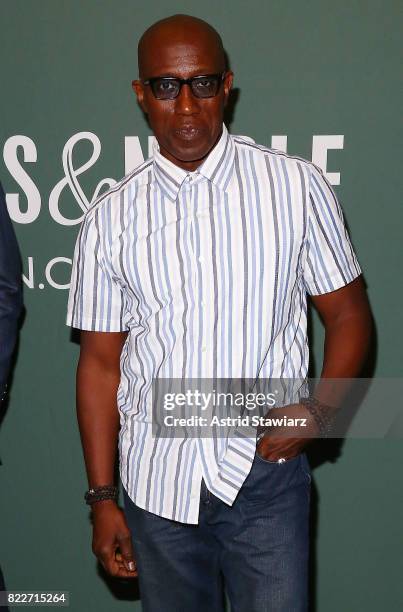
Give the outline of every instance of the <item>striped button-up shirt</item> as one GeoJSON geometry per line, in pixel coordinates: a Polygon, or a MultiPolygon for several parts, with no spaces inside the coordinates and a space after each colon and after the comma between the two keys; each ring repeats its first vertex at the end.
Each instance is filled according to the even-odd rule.
{"type": "Polygon", "coordinates": [[[309,354],[307,340],[307,294],[316,295],[333,291],[353,281],[361,272],[344,224],[342,211],[332,188],[320,170],[309,162],[228,134],[224,125],[221,138],[197,171],[188,173],[162,156],[156,143],[151,157],[94,202],[86,214],[76,241],[68,305],[67,324],[80,329],[101,332],[129,331],[120,358],[121,377],[117,397],[121,425],[119,437],[120,473],[123,485],[134,503],[152,513],[186,523],[198,523],[201,478],[213,494],[231,506],[250,470],[256,447],[255,438],[236,435],[218,440],[206,437],[159,437],[152,434],[151,401],[152,381],[159,378],[195,379],[238,378],[306,378],[309,354]]]}

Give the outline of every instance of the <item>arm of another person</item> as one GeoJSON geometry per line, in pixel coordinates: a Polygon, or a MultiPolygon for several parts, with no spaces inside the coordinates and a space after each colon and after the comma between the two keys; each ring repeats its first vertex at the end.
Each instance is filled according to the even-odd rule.
{"type": "Polygon", "coordinates": [[[7,210],[3,189],[0,183],[0,401],[6,389],[6,383],[11,359],[18,333],[18,321],[22,308],[22,291],[21,260],[18,245],[10,217],[7,210]]]}
{"type": "MultiPolygon", "coordinates": [[[[77,370],[77,414],[87,473],[90,488],[114,483],[114,473],[119,427],[119,417],[117,403],[117,391],[120,379],[120,356],[128,332],[103,332],[81,331],[81,342],[80,355],[77,370]]],[[[137,577],[131,541],[131,536],[123,512],[113,500],[98,501],[92,505],[93,519],[93,551],[108,573],[118,577],[137,577]],[[118,547],[121,554],[115,554],[118,547]]]]}

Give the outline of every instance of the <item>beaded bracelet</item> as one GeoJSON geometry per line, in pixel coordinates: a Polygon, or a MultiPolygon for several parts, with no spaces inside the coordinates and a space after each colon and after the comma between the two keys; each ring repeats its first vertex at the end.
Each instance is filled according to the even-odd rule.
{"type": "Polygon", "coordinates": [[[118,497],[118,487],[113,485],[105,485],[89,489],[84,496],[85,500],[88,505],[91,505],[97,502],[111,499],[116,501],[118,497]]]}
{"type": "Polygon", "coordinates": [[[332,427],[334,420],[334,415],[328,414],[336,408],[322,403],[314,397],[310,396],[311,397],[306,397],[300,398],[299,403],[305,405],[309,412],[312,414],[319,429],[319,431],[322,437],[328,437],[332,427]]]}

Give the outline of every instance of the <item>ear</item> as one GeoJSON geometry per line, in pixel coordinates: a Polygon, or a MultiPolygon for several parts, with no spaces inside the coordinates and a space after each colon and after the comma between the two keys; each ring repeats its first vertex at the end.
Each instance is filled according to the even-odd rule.
{"type": "Polygon", "coordinates": [[[223,84],[224,96],[224,106],[226,106],[228,101],[233,82],[233,76],[234,76],[232,71],[228,71],[225,76],[223,84]]]}
{"type": "Polygon", "coordinates": [[[147,114],[147,110],[144,93],[144,87],[140,80],[133,80],[132,83],[132,87],[135,94],[137,98],[138,103],[143,111],[147,114]]]}

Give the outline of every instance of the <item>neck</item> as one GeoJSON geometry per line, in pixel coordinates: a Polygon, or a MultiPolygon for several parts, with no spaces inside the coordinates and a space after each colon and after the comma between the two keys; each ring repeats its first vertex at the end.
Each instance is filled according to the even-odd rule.
{"type": "Polygon", "coordinates": [[[168,152],[161,148],[160,153],[166,158],[174,164],[184,170],[188,172],[192,172],[196,170],[203,162],[206,158],[208,154],[200,159],[189,161],[185,161],[178,159],[173,156],[168,152]]]}

